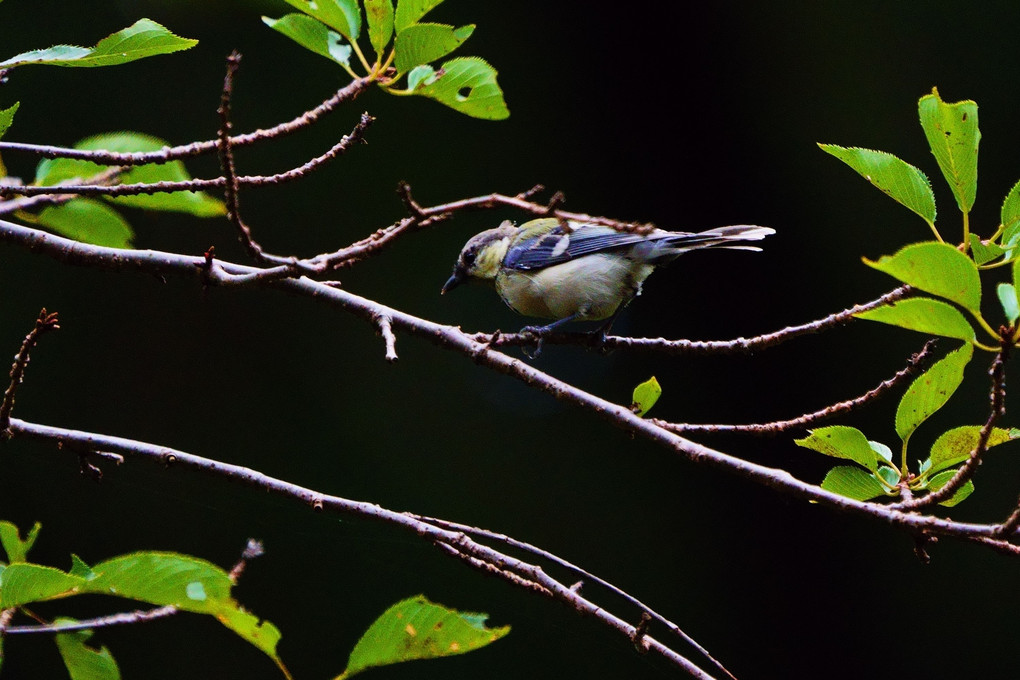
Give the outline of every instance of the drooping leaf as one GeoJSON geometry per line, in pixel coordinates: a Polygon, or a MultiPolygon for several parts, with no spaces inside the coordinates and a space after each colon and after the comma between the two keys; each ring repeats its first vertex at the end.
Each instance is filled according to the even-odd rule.
{"type": "Polygon", "coordinates": [[[63,237],[84,243],[111,248],[131,248],[135,233],[130,226],[116,210],[99,201],[78,198],[59,205],[45,207],[37,216],[35,221],[63,237]]]}
{"type": "Polygon", "coordinates": [[[969,213],[974,204],[977,186],[977,165],[980,134],[978,127],[978,110],[975,101],[964,101],[948,104],[942,101],[936,88],[933,93],[920,98],[918,105],[920,121],[933,154],[955,197],[961,212],[969,213]]]}
{"type": "Polygon", "coordinates": [[[929,180],[922,171],[889,153],[861,148],[848,148],[830,144],[818,144],[821,149],[839,159],[848,165],[879,189],[923,218],[930,225],[935,224],[936,210],[934,197],[929,180]]]}
{"type": "Polygon", "coordinates": [[[1007,250],[998,244],[991,241],[986,242],[981,240],[976,234],[970,233],[969,237],[972,254],[976,264],[981,265],[985,264],[1003,255],[1007,250]]]}
{"type": "Polygon", "coordinates": [[[96,564],[92,567],[95,577],[87,582],[86,588],[89,592],[120,596],[157,605],[172,605],[184,610],[203,613],[215,613],[232,602],[230,595],[232,583],[227,572],[208,561],[182,554],[146,551],[119,556],[96,564]]]}
{"type": "Polygon", "coordinates": [[[394,43],[394,48],[396,52],[395,65],[399,72],[404,73],[419,65],[428,63],[443,57],[457,49],[474,31],[475,25],[467,25],[457,28],[444,24],[422,23],[410,26],[397,33],[394,43]]]}
{"type": "Polygon", "coordinates": [[[92,67],[117,65],[152,56],[185,50],[197,45],[198,41],[177,36],[161,25],[148,19],[141,19],[131,26],[108,36],[90,48],[67,45],[59,45],[44,49],[21,53],[0,63],[0,69],[26,65],[44,65],[74,67],[92,67]]]}
{"type": "Polygon", "coordinates": [[[488,615],[461,612],[433,603],[420,595],[399,602],[390,607],[369,627],[350,654],[347,669],[340,677],[347,678],[368,668],[421,659],[438,658],[472,651],[495,641],[509,633],[511,627],[487,628],[484,624],[488,615]]]}
{"type": "MultiPolygon", "coordinates": [[[[936,440],[931,449],[929,460],[930,466],[927,471],[929,475],[936,473],[965,461],[969,458],[970,454],[977,446],[979,441],[981,426],[973,425],[954,428],[944,433],[936,440]]],[[[1015,429],[993,428],[989,435],[987,449],[1020,438],[1020,431],[1015,429]]]]}
{"type": "Polygon", "coordinates": [[[35,221],[48,229],[65,237],[85,243],[115,248],[131,248],[134,234],[130,226],[117,211],[102,202],[87,198],[75,198],[63,204],[46,207],[35,217],[35,221]]]}
{"type": "Polygon", "coordinates": [[[883,486],[874,475],[857,466],[839,466],[830,470],[826,475],[821,484],[821,488],[834,493],[857,500],[864,501],[883,495],[885,491],[883,486]]]}
{"type": "Polygon", "coordinates": [[[1020,317],[1020,301],[1018,303],[1017,290],[1014,284],[1008,283],[1000,283],[997,287],[997,295],[1006,317],[1011,324],[1015,324],[1020,317]]]}
{"type": "Polygon", "coordinates": [[[944,357],[911,383],[898,405],[895,421],[896,430],[901,439],[906,440],[921,423],[945,404],[962,382],[964,368],[973,355],[973,346],[968,343],[944,357]]]}
{"type": "MultiPolygon", "coordinates": [[[[222,201],[200,191],[176,191],[178,192],[109,197],[105,199],[113,203],[148,210],[181,212],[200,217],[213,217],[225,214],[226,210],[222,201]]],[[[87,137],[74,145],[76,149],[97,151],[101,150],[119,153],[132,153],[157,151],[169,145],[165,140],[138,132],[114,132],[87,137]]],[[[46,159],[39,163],[34,183],[38,185],[51,185],[74,178],[88,178],[100,173],[108,167],[85,161],[66,159],[46,159]]],[[[119,176],[120,184],[149,184],[159,182],[180,182],[190,180],[191,176],[181,161],[173,161],[162,164],[149,164],[131,167],[119,176]]]]}
{"type": "Polygon", "coordinates": [[[662,389],[656,378],[653,376],[648,380],[636,386],[633,392],[631,410],[635,412],[639,417],[643,417],[655,404],[661,395],[662,389]]]}
{"type": "Polygon", "coordinates": [[[900,300],[890,305],[880,307],[853,315],[858,318],[885,323],[920,332],[965,340],[975,340],[975,332],[972,326],[958,309],[947,303],[931,298],[919,297],[900,300]]]}
{"type": "Polygon", "coordinates": [[[916,288],[948,299],[975,313],[980,310],[981,284],[976,264],[966,255],[947,243],[924,242],[907,245],[892,256],[883,256],[877,261],[864,260],[866,264],[916,288]]]}
{"type": "Polygon", "coordinates": [[[18,102],[6,109],[0,110],[0,138],[2,138],[13,122],[14,116],[20,106],[20,102],[18,102]]]}
{"type": "Polygon", "coordinates": [[[284,0],[289,4],[304,13],[324,23],[352,41],[357,40],[360,34],[361,14],[357,0],[284,0]]]}
{"type": "Polygon", "coordinates": [[[392,0],[364,0],[365,10],[369,31],[370,42],[380,59],[393,34],[394,16],[394,11],[392,0]]]}
{"type": "Polygon", "coordinates": [[[395,15],[395,29],[398,33],[411,25],[416,23],[428,12],[442,2],[442,0],[398,0],[395,15]]]}
{"type": "MultiPolygon", "coordinates": [[[[974,485],[971,480],[967,480],[950,498],[939,503],[946,507],[952,507],[958,504],[968,497],[974,490],[974,485]]],[[[942,472],[931,478],[928,485],[928,489],[932,492],[937,491],[947,484],[953,477],[957,471],[956,469],[950,469],[942,472]]]]}
{"type": "Polygon", "coordinates": [[[856,462],[871,471],[876,469],[878,462],[878,454],[862,432],[856,428],[845,426],[828,426],[810,431],[809,436],[794,441],[797,445],[817,451],[826,455],[849,460],[856,462]]]}
{"type": "MultiPolygon", "coordinates": [[[[65,633],[60,633],[55,636],[55,642],[71,680],[119,680],[121,676],[117,664],[109,650],[104,646],[98,649],[89,646],[85,643],[94,634],[90,629],[65,633]]],[[[60,617],[53,622],[57,625],[77,623],[75,619],[60,617]]]]}
{"type": "Polygon", "coordinates": [[[236,605],[222,609],[216,614],[216,618],[225,626],[230,629],[271,658],[282,668],[282,663],[277,652],[277,646],[282,637],[279,628],[269,621],[262,619],[236,605]]]}
{"type": "Polygon", "coordinates": [[[6,521],[0,521],[0,545],[4,550],[9,563],[25,562],[27,554],[34,544],[41,528],[41,523],[36,522],[23,541],[21,538],[19,530],[13,523],[6,521]]]}
{"type": "Polygon", "coordinates": [[[503,98],[503,94],[496,81],[497,71],[480,57],[462,57],[450,60],[444,63],[434,79],[419,81],[414,93],[434,99],[462,113],[477,118],[493,120],[505,119],[510,115],[503,98]]]}
{"type": "Polygon", "coordinates": [[[69,596],[78,593],[86,582],[84,579],[70,575],[51,567],[24,562],[8,565],[0,575],[0,610],[36,602],[69,596]]]}
{"type": "Polygon", "coordinates": [[[315,19],[303,14],[291,13],[279,19],[274,19],[263,16],[262,19],[265,24],[296,42],[307,49],[334,62],[348,67],[352,49],[349,45],[343,44],[343,38],[341,34],[330,29],[325,25],[315,19]]]}

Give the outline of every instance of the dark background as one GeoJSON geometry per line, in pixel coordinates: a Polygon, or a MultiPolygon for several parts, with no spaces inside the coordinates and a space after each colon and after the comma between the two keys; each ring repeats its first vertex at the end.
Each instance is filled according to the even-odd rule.
{"type": "MultiPolygon", "coordinates": [[[[597,419],[414,338],[398,337],[399,364],[385,364],[382,343],[364,323],[311,302],[260,291],[201,289],[195,281],[90,271],[0,247],[0,349],[11,357],[41,306],[60,312],[63,328],[36,351],[15,415],[32,421],[136,438],[243,465],[330,493],[487,527],[540,545],[619,585],[676,621],[742,678],[1016,677],[1017,562],[975,545],[943,540],[926,567],[913,556],[910,536],[881,524],[797,501],[628,437],[597,419]]],[[[495,64],[512,113],[508,122],[474,121],[427,100],[372,92],[306,131],[238,154],[242,174],[282,171],[326,150],[367,110],[378,118],[365,145],[306,180],[242,194],[244,213],[267,249],[306,256],[347,244],[402,216],[394,185],[407,179],[424,205],[495,191],[514,194],[539,182],[566,193],[568,209],[694,230],[736,222],[776,227],[762,254],[701,252],[656,275],[615,328],[625,334],[706,339],[751,335],[817,318],[884,293],[894,282],[859,263],[930,235],[924,223],[816,148],[821,141],[888,150],[919,166],[933,178],[944,232],[955,238],[960,220],[916,121],[916,100],[937,85],[946,101],[978,100],[984,139],[974,229],[993,232],[1002,198],[1019,176],[1014,3],[638,3],[597,10],[580,3],[448,1],[430,19],[479,27],[461,52],[495,64]]],[[[374,677],[655,678],[672,674],[593,622],[452,562],[422,541],[375,524],[332,518],[228,483],[138,463],[109,468],[102,485],[80,478],[72,455],[15,440],[0,449],[0,517],[44,528],[32,558],[65,568],[73,551],[89,562],[141,548],[177,550],[232,565],[249,535],[264,539],[269,554],[250,567],[236,593],[243,604],[283,629],[280,653],[298,678],[338,674],[360,632],[393,601],[417,593],[515,627],[511,636],[480,653],[375,671],[374,677]]],[[[265,27],[258,17],[286,13],[283,3],[9,0],[0,6],[2,57],[63,42],[89,44],[145,15],[201,43],[190,51],[106,69],[21,68],[0,91],[0,106],[22,101],[9,140],[69,145],[89,134],[131,128],[179,143],[214,137],[224,56],[235,47],[245,54],[234,99],[237,130],[270,126],[315,105],[347,81],[342,71],[265,27]]],[[[655,374],[666,391],[652,415],[685,422],[744,422],[786,418],[862,393],[899,369],[924,338],[898,329],[861,323],[748,356],[703,358],[594,353],[551,346],[534,365],[615,402],[628,403],[633,386],[655,374]]],[[[473,330],[514,329],[524,324],[484,288],[437,294],[464,239],[514,212],[466,214],[436,230],[413,235],[341,277],[347,289],[421,316],[473,330]]],[[[99,632],[128,677],[279,677],[269,660],[213,621],[184,614],[169,621],[99,632]]],[[[213,244],[224,259],[244,259],[226,221],[131,213],[139,247],[198,254],[213,244]]],[[[783,438],[701,437],[704,443],[819,483],[831,463],[783,438]]],[[[1017,453],[1004,446],[980,469],[977,494],[950,514],[959,520],[998,521],[1016,500],[1017,453]]],[[[913,459],[946,427],[983,421],[987,388],[982,352],[957,398],[913,440],[913,459]]],[[[7,640],[4,677],[63,677],[49,639],[7,640]]],[[[893,396],[844,421],[897,449],[893,396]]],[[[43,614],[109,612],[110,601],[40,606],[43,614]]],[[[37,159],[8,152],[10,173],[30,179],[37,159]]],[[[198,177],[217,174],[214,158],[188,163],[198,177]]]]}

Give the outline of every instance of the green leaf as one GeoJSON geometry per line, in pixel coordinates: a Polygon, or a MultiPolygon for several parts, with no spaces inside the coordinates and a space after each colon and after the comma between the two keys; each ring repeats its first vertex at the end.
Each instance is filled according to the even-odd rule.
{"type": "Polygon", "coordinates": [[[426,64],[418,66],[413,69],[409,72],[407,77],[408,81],[408,89],[415,90],[422,84],[428,85],[435,81],[436,77],[436,72],[434,68],[426,64]]]}
{"type": "Polygon", "coordinates": [[[346,670],[341,677],[347,678],[368,668],[393,664],[412,660],[443,657],[469,652],[495,641],[509,633],[511,627],[486,628],[484,624],[488,615],[460,612],[431,602],[421,595],[397,602],[384,612],[367,630],[351,652],[346,670]]]}
{"type": "Polygon", "coordinates": [[[865,259],[866,264],[916,288],[948,299],[975,313],[980,311],[981,287],[977,265],[967,256],[948,243],[922,242],[906,246],[891,256],[883,256],[876,262],[865,259]]]}
{"type": "Polygon", "coordinates": [[[56,568],[24,562],[7,565],[0,575],[0,609],[5,609],[35,602],[69,596],[78,593],[86,582],[84,579],[67,574],[56,568]]]}
{"type": "Polygon", "coordinates": [[[933,193],[928,178],[917,168],[889,153],[861,148],[848,148],[830,144],[818,144],[821,149],[839,159],[848,165],[879,189],[923,218],[929,225],[933,225],[936,217],[936,210],[933,193]]]}
{"type": "MultiPolygon", "coordinates": [[[[168,193],[109,197],[105,199],[113,203],[148,210],[181,212],[200,217],[213,217],[225,214],[226,210],[222,201],[214,198],[203,192],[179,191],[168,193]]],[[[129,153],[158,151],[169,145],[165,140],[138,132],[114,132],[87,137],[74,145],[76,149],[97,151],[101,150],[119,153],[129,153]]],[[[38,185],[51,185],[75,178],[88,178],[100,173],[108,167],[85,161],[66,159],[47,159],[39,163],[34,183],[38,185]]],[[[192,179],[181,160],[162,164],[149,164],[131,167],[119,176],[119,182],[124,184],[186,181],[192,179]]]]}
{"type": "Polygon", "coordinates": [[[395,65],[399,72],[404,73],[419,65],[429,63],[454,51],[473,33],[475,25],[468,25],[455,28],[450,25],[427,23],[413,25],[397,33],[394,43],[394,48],[396,52],[395,65]]]}
{"type": "Polygon", "coordinates": [[[0,63],[0,69],[32,64],[72,67],[92,67],[118,65],[147,57],[189,49],[198,44],[197,40],[182,38],[174,34],[161,25],[148,19],[141,19],[131,26],[108,36],[91,48],[67,45],[58,45],[50,48],[22,53],[0,63]]]}
{"type": "Polygon", "coordinates": [[[931,298],[919,297],[903,299],[892,304],[855,314],[857,318],[881,322],[919,332],[966,340],[975,340],[975,332],[972,326],[957,308],[945,302],[931,298]]]}
{"type": "Polygon", "coordinates": [[[920,121],[931,149],[943,174],[951,187],[961,212],[969,213],[974,204],[977,186],[977,171],[978,149],[980,138],[977,104],[973,101],[965,101],[949,104],[942,101],[937,90],[933,88],[933,93],[920,98],[918,106],[920,121]]]}
{"type": "Polygon", "coordinates": [[[965,344],[942,359],[913,381],[899,402],[895,420],[896,430],[901,439],[906,440],[921,423],[945,404],[962,382],[964,368],[973,355],[973,345],[965,344]]]}
{"type": "Polygon", "coordinates": [[[383,53],[393,34],[394,12],[392,0],[364,0],[365,10],[369,31],[369,39],[378,57],[382,59],[383,53]]]}
{"type": "MultiPolygon", "coordinates": [[[[981,426],[973,425],[954,428],[944,433],[936,440],[931,449],[929,460],[930,466],[927,471],[929,475],[936,473],[965,461],[970,457],[970,453],[976,448],[979,442],[981,426]]],[[[993,428],[988,438],[987,449],[1020,438],[1020,431],[1013,429],[993,428]]]]}
{"type": "MultiPolygon", "coordinates": [[[[971,480],[967,480],[950,498],[939,503],[946,507],[952,507],[958,504],[974,492],[974,485],[971,480]]],[[[951,469],[940,473],[931,478],[928,485],[928,489],[932,492],[939,490],[949,482],[956,473],[957,469],[951,469]]]]}
{"type": "Polygon", "coordinates": [[[86,198],[75,198],[63,204],[44,208],[35,218],[36,222],[54,232],[71,239],[86,243],[115,248],[131,248],[134,235],[129,224],[121,217],[119,213],[102,202],[86,198]]]}
{"type": "Polygon", "coordinates": [[[1006,196],[1002,205],[1000,214],[1001,224],[1004,230],[1001,241],[1005,245],[1014,245],[1019,234],[1020,236],[1020,182],[1017,182],[1011,189],[1006,196]]]}
{"type": "Polygon", "coordinates": [[[876,471],[875,476],[883,481],[891,488],[896,487],[902,479],[899,470],[891,466],[885,465],[880,465],[876,471]]]}
{"type": "Polygon", "coordinates": [[[442,2],[442,0],[398,0],[395,15],[395,29],[398,33],[411,25],[416,23],[428,12],[442,2]]]}
{"type": "Polygon", "coordinates": [[[277,20],[263,16],[262,19],[265,24],[296,42],[303,47],[338,64],[348,66],[352,50],[351,46],[343,44],[343,37],[320,22],[303,14],[291,13],[277,20]]]}
{"type": "Polygon", "coordinates": [[[6,109],[0,110],[0,137],[1,139],[12,124],[14,116],[20,105],[20,101],[6,109]]]}
{"type": "Polygon", "coordinates": [[[75,554],[71,554],[72,566],[69,572],[72,576],[76,576],[88,580],[94,578],[95,574],[89,565],[83,561],[80,557],[75,554]]]}
{"type": "MultiPolygon", "coordinates": [[[[55,643],[72,680],[119,680],[121,676],[115,660],[105,646],[98,649],[87,646],[86,642],[94,634],[90,629],[66,633],[60,633],[55,636],[55,643]]],[[[59,617],[53,622],[57,625],[77,623],[75,619],[59,617]]]]}
{"type": "Polygon", "coordinates": [[[892,451],[888,446],[882,443],[871,440],[869,440],[869,446],[877,453],[879,457],[887,462],[892,462],[892,451]]]}
{"type": "Polygon", "coordinates": [[[98,563],[92,567],[95,577],[85,583],[88,592],[116,595],[157,605],[172,605],[184,610],[203,613],[216,613],[226,605],[232,605],[230,594],[232,583],[228,573],[216,565],[195,557],[173,553],[143,551],[120,556],[98,563]]]}
{"type": "Polygon", "coordinates": [[[875,471],[878,463],[878,454],[862,432],[856,428],[845,426],[829,426],[810,431],[809,436],[795,441],[797,445],[817,451],[826,455],[854,461],[871,471],[875,471]]]}
{"type": "Polygon", "coordinates": [[[865,501],[885,494],[885,489],[873,474],[867,472],[859,467],[851,466],[839,466],[830,470],[826,475],[821,484],[821,488],[834,493],[857,500],[865,501]]]}
{"type": "Polygon", "coordinates": [[[413,92],[433,99],[471,117],[492,120],[506,119],[510,115],[503,98],[503,94],[496,81],[497,71],[480,57],[464,57],[453,59],[444,63],[434,80],[420,82],[413,92]]]}
{"type": "Polygon", "coordinates": [[[970,233],[969,237],[972,254],[977,265],[983,265],[1003,255],[1007,250],[994,242],[990,241],[986,242],[981,240],[976,234],[970,233]]]}
{"type": "Polygon", "coordinates": [[[41,528],[41,523],[36,522],[23,541],[21,538],[19,530],[13,523],[6,521],[0,521],[0,543],[6,554],[8,563],[16,563],[25,562],[27,554],[34,544],[41,528]]]}
{"type": "Polygon", "coordinates": [[[271,621],[263,620],[235,605],[229,608],[225,608],[216,614],[216,618],[225,626],[230,629],[271,658],[282,667],[282,663],[277,653],[277,646],[282,636],[280,631],[271,621]]]}
{"type": "Polygon", "coordinates": [[[631,410],[635,412],[639,417],[643,417],[655,404],[661,395],[662,391],[661,387],[654,375],[648,380],[636,386],[633,392],[631,410]]]}
{"type": "Polygon", "coordinates": [[[997,295],[1006,317],[1011,324],[1015,324],[1020,317],[1020,301],[1018,303],[1017,290],[1013,283],[1000,283],[997,287],[997,295]]]}
{"type": "Polygon", "coordinates": [[[353,42],[359,37],[361,16],[357,0],[286,0],[287,3],[332,28],[353,42]]]}

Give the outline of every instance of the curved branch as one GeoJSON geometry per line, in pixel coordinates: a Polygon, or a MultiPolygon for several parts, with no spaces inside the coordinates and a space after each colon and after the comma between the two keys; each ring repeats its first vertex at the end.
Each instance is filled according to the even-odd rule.
{"type": "MultiPolygon", "coordinates": [[[[389,316],[393,330],[424,338],[438,346],[464,355],[480,365],[510,376],[530,386],[588,411],[626,431],[650,441],[696,463],[711,465],[802,500],[815,502],[839,510],[867,516],[907,530],[961,538],[994,537],[999,525],[965,523],[902,511],[876,503],[856,501],[800,480],[783,470],[756,464],[688,440],[635,415],[627,407],[612,403],[575,387],[474,339],[457,328],[419,318],[327,284],[302,277],[258,281],[254,284],[310,298],[358,317],[370,325],[381,315],[389,316]]],[[[136,271],[170,275],[203,276],[205,262],[203,258],[156,251],[122,250],[85,244],[0,220],[0,241],[16,244],[67,263],[119,271],[136,271]]],[[[218,261],[218,265],[231,275],[259,274],[260,268],[218,261]]]]}

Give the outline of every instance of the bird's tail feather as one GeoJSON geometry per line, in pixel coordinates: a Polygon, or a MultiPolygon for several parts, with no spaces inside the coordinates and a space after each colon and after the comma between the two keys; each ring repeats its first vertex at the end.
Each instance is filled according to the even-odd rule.
{"type": "Polygon", "coordinates": [[[676,233],[648,242],[652,249],[645,258],[650,264],[662,264],[671,260],[683,253],[691,250],[709,248],[720,248],[753,251],[761,251],[760,247],[743,244],[743,242],[760,240],[776,232],[772,228],[753,225],[730,225],[696,233],[676,233]]]}

